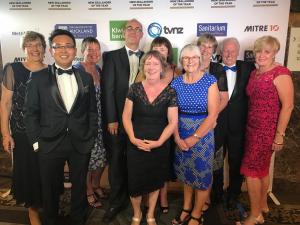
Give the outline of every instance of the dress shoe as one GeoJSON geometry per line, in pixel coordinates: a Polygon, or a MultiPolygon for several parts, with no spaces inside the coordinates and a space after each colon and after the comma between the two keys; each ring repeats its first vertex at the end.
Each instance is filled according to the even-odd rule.
{"type": "Polygon", "coordinates": [[[108,208],[103,217],[102,221],[106,223],[108,223],[112,221],[121,210],[121,207],[111,207],[109,208],[108,208]]]}

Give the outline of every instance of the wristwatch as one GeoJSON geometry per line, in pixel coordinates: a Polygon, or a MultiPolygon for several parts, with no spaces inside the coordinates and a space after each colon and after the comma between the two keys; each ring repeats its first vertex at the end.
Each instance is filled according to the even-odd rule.
{"type": "Polygon", "coordinates": [[[193,136],[194,137],[198,138],[196,139],[201,139],[201,137],[196,133],[194,133],[193,136]]]}

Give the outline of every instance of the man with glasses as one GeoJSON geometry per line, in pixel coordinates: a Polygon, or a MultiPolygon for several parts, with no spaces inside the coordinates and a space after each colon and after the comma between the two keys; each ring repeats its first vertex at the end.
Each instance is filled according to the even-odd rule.
{"type": "Polygon", "coordinates": [[[25,119],[26,131],[34,150],[38,154],[40,166],[44,218],[43,225],[55,225],[59,224],[58,219],[59,197],[62,186],[65,160],[67,161],[70,169],[70,177],[72,185],[71,194],[71,225],[84,225],[87,210],[86,187],[86,177],[91,148],[94,146],[94,139],[97,129],[97,115],[94,84],[91,76],[84,72],[76,69],[72,67],[72,62],[75,58],[76,52],[75,40],[73,35],[69,31],[57,29],[52,32],[49,38],[50,52],[54,59],[55,63],[47,68],[37,72],[33,72],[28,84],[25,105],[25,119]]]}
{"type": "Polygon", "coordinates": [[[140,58],[143,54],[139,49],[139,45],[140,41],[143,36],[143,32],[141,23],[135,19],[132,19],[127,22],[124,30],[125,46],[119,49],[112,51],[106,53],[103,58],[102,86],[105,134],[105,141],[108,154],[109,168],[108,175],[111,189],[109,207],[104,216],[103,221],[108,222],[112,221],[115,217],[128,202],[129,199],[127,191],[127,181],[126,148],[127,144],[126,141],[127,137],[122,124],[122,113],[129,86],[133,83],[138,72],[140,58]]]}

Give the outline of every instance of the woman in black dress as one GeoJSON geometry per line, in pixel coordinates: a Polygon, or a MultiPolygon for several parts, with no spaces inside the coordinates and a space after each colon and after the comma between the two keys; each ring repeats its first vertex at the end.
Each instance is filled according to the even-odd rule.
{"type": "MultiPolygon", "coordinates": [[[[166,84],[170,84],[174,79],[175,78],[181,74],[182,74],[182,71],[174,64],[173,63],[173,55],[172,46],[170,42],[167,38],[161,36],[157,36],[151,43],[150,50],[155,50],[159,52],[166,62],[167,64],[162,81],[166,83],[166,84]]],[[[171,136],[170,145],[170,167],[169,169],[170,173],[169,178],[165,183],[163,187],[161,188],[159,193],[160,205],[161,212],[165,214],[168,213],[169,209],[167,194],[168,185],[168,181],[172,180],[176,180],[176,175],[175,177],[173,166],[173,162],[175,147],[176,146],[174,141],[172,137],[171,136]]],[[[139,73],[136,78],[135,82],[140,82],[144,80],[145,80],[145,76],[141,73],[139,73]]],[[[146,199],[145,203],[146,207],[148,207],[148,203],[146,199]]]]}
{"type": "Polygon", "coordinates": [[[22,63],[21,62],[9,63],[4,67],[4,75],[2,84],[1,105],[1,129],[3,140],[3,146],[5,151],[13,155],[13,169],[12,192],[17,204],[23,204],[28,209],[30,222],[33,225],[41,225],[39,217],[38,209],[41,205],[41,195],[39,169],[37,156],[29,142],[25,133],[25,126],[23,122],[23,118],[24,114],[23,107],[25,99],[25,92],[30,73],[42,69],[47,66],[43,62],[46,44],[43,34],[31,31],[27,31],[22,40],[22,49],[24,50],[26,57],[26,61],[22,63]]]}
{"type": "Polygon", "coordinates": [[[146,216],[148,224],[155,225],[154,211],[160,189],[169,178],[169,138],[176,128],[178,119],[178,111],[175,90],[162,81],[161,77],[165,68],[165,62],[161,55],[156,51],[151,51],[144,55],[141,61],[141,70],[145,75],[146,79],[141,82],[132,84],[130,87],[123,112],[123,121],[124,127],[129,139],[127,157],[128,177],[129,193],[134,212],[132,220],[132,224],[136,225],[140,224],[142,216],[140,205],[141,205],[142,195],[149,194],[149,209],[146,216]]]}

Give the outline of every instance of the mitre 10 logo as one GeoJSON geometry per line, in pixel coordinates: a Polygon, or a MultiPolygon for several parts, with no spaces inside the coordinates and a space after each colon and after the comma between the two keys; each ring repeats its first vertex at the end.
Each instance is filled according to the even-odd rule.
{"type": "Polygon", "coordinates": [[[270,32],[268,31],[272,32],[276,32],[279,31],[279,25],[274,24],[272,25],[247,25],[244,30],[244,32],[270,32]]]}

